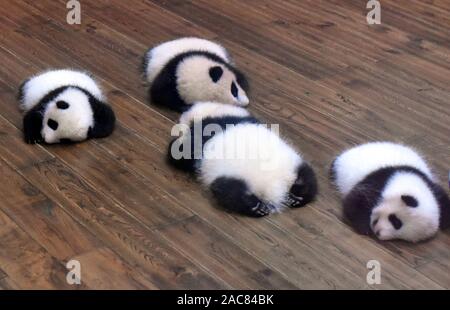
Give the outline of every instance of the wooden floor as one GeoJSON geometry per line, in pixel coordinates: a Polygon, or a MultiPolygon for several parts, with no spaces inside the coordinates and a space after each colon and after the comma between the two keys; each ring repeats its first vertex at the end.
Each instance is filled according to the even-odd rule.
{"type": "Polygon", "coordinates": [[[286,1],[258,0],[235,1],[185,0],[82,1],[82,25],[66,24],[66,1],[7,0],[0,5],[0,288],[93,289],[220,289],[224,288],[277,289],[355,289],[450,288],[450,232],[441,232],[430,242],[414,245],[401,242],[380,242],[355,234],[342,220],[339,197],[328,180],[328,170],[333,157],[349,146],[372,140],[393,140],[414,146],[425,154],[445,186],[450,162],[450,0],[382,0],[381,25],[367,26],[365,0],[286,1]],[[264,121],[281,124],[281,132],[311,161],[319,176],[321,191],[317,201],[309,207],[261,219],[252,219],[227,213],[214,206],[207,193],[195,181],[165,164],[165,156],[171,128],[178,115],[149,105],[139,71],[142,56],[146,49],[160,42],[186,35],[218,40],[230,50],[237,64],[248,76],[251,83],[251,111],[264,121]],[[74,146],[28,146],[22,141],[21,116],[15,96],[19,83],[28,76],[45,69],[67,67],[89,70],[99,78],[118,117],[118,127],[110,138],[82,143],[74,146]],[[80,287],[66,284],[66,262],[72,259],[80,260],[82,281],[80,287]],[[369,286],[366,281],[368,260],[378,260],[381,264],[382,285],[369,286]]]}

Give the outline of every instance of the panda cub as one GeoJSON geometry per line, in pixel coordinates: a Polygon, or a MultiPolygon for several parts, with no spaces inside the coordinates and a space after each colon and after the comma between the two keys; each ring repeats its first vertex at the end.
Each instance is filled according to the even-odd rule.
{"type": "Polygon", "coordinates": [[[112,133],[115,123],[115,115],[110,106],[104,102],[104,96],[94,80],[86,73],[69,70],[53,70],[34,76],[24,81],[20,87],[18,96],[21,108],[25,113],[23,121],[24,137],[26,142],[31,144],[38,143],[63,143],[80,141],[90,138],[99,138],[108,136],[112,133]]]}
{"type": "Polygon", "coordinates": [[[374,142],[361,145],[346,151],[333,162],[331,169],[331,173],[337,187],[344,198],[343,205],[344,216],[358,233],[365,234],[372,234],[381,240],[402,239],[407,241],[416,242],[427,239],[435,235],[439,228],[446,228],[450,226],[450,201],[446,193],[436,182],[427,164],[418,154],[408,147],[388,142],[374,142]]]}
{"type": "Polygon", "coordinates": [[[150,87],[149,94],[151,101],[155,104],[167,107],[173,110],[183,112],[196,101],[215,101],[242,106],[246,106],[249,102],[246,92],[248,91],[248,83],[244,75],[233,67],[231,60],[227,51],[220,45],[204,39],[188,37],[166,42],[151,49],[145,54],[143,64],[143,74],[150,87]]]}
{"type": "Polygon", "coordinates": [[[203,184],[209,188],[220,206],[228,210],[254,217],[261,217],[281,210],[285,207],[301,207],[312,201],[315,197],[317,192],[317,183],[315,175],[312,169],[295,150],[270,129],[251,116],[245,108],[213,102],[201,102],[194,105],[180,117],[180,125],[184,127],[182,135],[171,142],[169,149],[169,160],[172,164],[180,169],[194,173],[203,184]]]}

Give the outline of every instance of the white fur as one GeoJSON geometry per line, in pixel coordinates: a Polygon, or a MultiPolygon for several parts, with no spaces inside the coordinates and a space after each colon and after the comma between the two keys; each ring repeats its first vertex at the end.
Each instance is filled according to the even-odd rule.
{"type": "Polygon", "coordinates": [[[218,56],[229,64],[230,60],[228,53],[225,48],[218,44],[208,40],[194,37],[187,37],[170,41],[163,43],[148,51],[146,55],[147,62],[146,75],[147,81],[151,84],[162,69],[170,60],[180,54],[191,51],[204,51],[212,53],[218,56]]]}
{"type": "Polygon", "coordinates": [[[69,88],[58,95],[55,99],[48,103],[44,113],[43,126],[41,134],[46,143],[57,143],[61,140],[59,139],[68,138],[74,141],[81,141],[87,138],[89,127],[94,126],[94,121],[93,112],[88,98],[84,92],[74,88],[69,88]],[[56,102],[62,100],[69,104],[69,108],[62,110],[57,108],[56,102]],[[50,118],[59,123],[58,127],[56,131],[50,128],[47,123],[50,118]]]}
{"type": "Polygon", "coordinates": [[[38,104],[43,97],[52,91],[63,86],[76,86],[84,89],[89,92],[100,101],[104,100],[102,92],[94,80],[87,73],[70,70],[55,70],[53,71],[48,71],[35,76],[29,79],[23,86],[23,93],[24,95],[20,106],[23,111],[28,111],[38,104]]]}
{"type": "Polygon", "coordinates": [[[197,120],[201,120],[208,117],[213,117],[234,116],[245,117],[251,115],[246,109],[223,104],[215,102],[199,102],[194,105],[187,111],[181,115],[179,123],[184,124],[190,126],[192,122],[197,120]]]}
{"type": "Polygon", "coordinates": [[[223,65],[207,58],[203,56],[193,56],[185,59],[178,66],[176,74],[177,78],[177,88],[178,92],[185,102],[189,103],[193,103],[201,100],[206,101],[218,101],[222,103],[232,104],[246,106],[250,102],[245,92],[237,82],[235,74],[223,65]],[[220,66],[223,70],[223,74],[217,82],[212,82],[209,73],[209,69],[215,66],[220,66]],[[238,90],[238,96],[234,97],[231,92],[231,85],[233,80],[238,90]]]}
{"type": "Polygon", "coordinates": [[[373,142],[358,146],[348,150],[339,156],[334,163],[333,167],[336,177],[336,183],[339,190],[344,196],[348,194],[354,186],[362,180],[369,174],[381,168],[386,167],[404,165],[416,168],[424,173],[433,181],[433,176],[427,164],[415,151],[408,147],[390,142],[373,142]]]}
{"type": "Polygon", "coordinates": [[[371,227],[373,231],[379,233],[378,238],[382,240],[402,239],[407,241],[416,242],[430,238],[438,231],[439,227],[440,209],[437,201],[427,185],[422,178],[413,173],[405,172],[398,172],[390,178],[382,194],[382,201],[373,209],[371,217],[371,223],[378,219],[377,225],[371,227]],[[403,195],[409,195],[415,197],[419,204],[414,208],[406,206],[400,197],[403,195]],[[394,228],[388,219],[390,214],[395,214],[403,223],[402,227],[398,230],[394,228]]]}

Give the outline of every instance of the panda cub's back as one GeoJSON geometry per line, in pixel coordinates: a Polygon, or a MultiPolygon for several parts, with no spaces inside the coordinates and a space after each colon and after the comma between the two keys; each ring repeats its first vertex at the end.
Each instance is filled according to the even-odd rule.
{"type": "Polygon", "coordinates": [[[94,80],[86,73],[66,69],[62,70],[57,70],[45,72],[31,78],[24,83],[21,90],[22,97],[21,100],[21,109],[28,111],[38,104],[43,97],[54,90],[64,86],[75,86],[86,90],[99,100],[103,100],[103,96],[101,91],[94,80]]]}
{"type": "Polygon", "coordinates": [[[228,53],[225,48],[216,43],[204,39],[192,37],[186,37],[163,43],[148,51],[146,56],[145,56],[147,64],[146,71],[147,81],[151,84],[162,69],[170,60],[179,55],[187,52],[196,51],[200,51],[212,53],[223,59],[223,60],[230,63],[230,59],[228,53]]]}
{"type": "Polygon", "coordinates": [[[423,159],[413,150],[405,146],[388,142],[371,142],[351,149],[345,152],[337,158],[333,164],[332,170],[334,174],[338,188],[344,195],[348,194],[356,184],[363,180],[369,174],[381,168],[400,166],[409,166],[417,169],[424,173],[428,177],[433,180],[432,173],[423,159]]]}
{"type": "Polygon", "coordinates": [[[217,134],[205,144],[200,169],[200,177],[205,185],[209,185],[218,178],[224,176],[233,177],[244,180],[252,191],[256,193],[260,198],[270,201],[275,204],[280,204],[283,200],[290,187],[296,178],[296,172],[303,159],[285,142],[275,133],[268,129],[266,125],[251,123],[242,123],[230,127],[224,131],[217,134]]]}

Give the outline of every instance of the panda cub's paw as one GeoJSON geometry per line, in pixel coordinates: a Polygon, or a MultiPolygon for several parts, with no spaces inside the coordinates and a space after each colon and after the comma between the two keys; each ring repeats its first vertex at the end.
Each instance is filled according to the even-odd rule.
{"type": "Polygon", "coordinates": [[[266,216],[270,214],[273,208],[271,205],[259,201],[254,207],[249,210],[248,215],[254,217],[261,217],[266,216]]]}
{"type": "Polygon", "coordinates": [[[299,208],[304,206],[315,199],[318,189],[317,184],[317,180],[314,172],[308,164],[304,163],[298,170],[297,174],[297,178],[294,183],[291,187],[284,202],[285,205],[291,208],[299,208]]]}
{"type": "Polygon", "coordinates": [[[304,197],[300,196],[297,196],[291,193],[289,193],[287,198],[285,199],[285,203],[288,207],[293,208],[297,208],[301,207],[305,205],[304,201],[304,197]]]}

